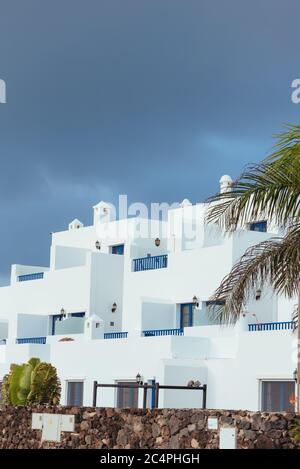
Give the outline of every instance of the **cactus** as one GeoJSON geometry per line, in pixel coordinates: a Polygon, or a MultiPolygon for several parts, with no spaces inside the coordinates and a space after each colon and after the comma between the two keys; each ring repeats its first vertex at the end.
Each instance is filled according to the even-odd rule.
{"type": "Polygon", "coordinates": [[[294,424],[291,430],[291,434],[292,438],[295,443],[300,443],[300,419],[295,417],[294,424]]]}
{"type": "Polygon", "coordinates": [[[60,382],[57,376],[56,368],[50,364],[42,362],[37,358],[32,358],[26,363],[21,365],[13,364],[11,365],[9,374],[4,377],[2,385],[2,400],[4,404],[15,405],[49,404],[54,405],[59,404],[60,396],[60,382]]]}

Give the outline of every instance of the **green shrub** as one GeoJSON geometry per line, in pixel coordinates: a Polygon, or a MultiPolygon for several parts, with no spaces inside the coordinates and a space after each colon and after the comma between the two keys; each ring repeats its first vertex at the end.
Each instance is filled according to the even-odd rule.
{"type": "Polygon", "coordinates": [[[9,405],[23,405],[46,404],[56,405],[59,404],[61,391],[60,381],[57,375],[56,368],[49,363],[41,362],[39,358],[32,358],[26,363],[21,365],[11,364],[9,373],[4,377],[2,385],[2,403],[9,405]]]}

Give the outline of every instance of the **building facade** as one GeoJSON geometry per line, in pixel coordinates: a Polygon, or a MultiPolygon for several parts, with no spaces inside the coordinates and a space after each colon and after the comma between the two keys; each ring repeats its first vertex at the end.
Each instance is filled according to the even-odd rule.
{"type": "MultiPolygon", "coordinates": [[[[101,202],[93,207],[94,215],[93,225],[86,227],[77,219],[70,223],[67,230],[52,234],[49,267],[12,265],[10,286],[0,287],[0,379],[8,372],[10,364],[24,362],[33,356],[52,363],[57,369],[62,385],[62,405],[92,405],[94,379],[101,383],[135,383],[137,374],[144,383],[185,386],[191,379],[207,385],[207,407],[256,410],[290,410],[294,408],[295,385],[293,374],[296,367],[296,337],[292,330],[291,318],[296,302],[274,295],[271,289],[257,290],[238,323],[232,327],[221,326],[213,322],[209,313],[209,298],[236,261],[248,247],[279,233],[270,220],[260,219],[247,224],[234,232],[225,234],[215,225],[205,223],[206,203],[192,204],[185,199],[179,207],[169,210],[167,220],[163,221],[138,217],[114,220],[111,205],[101,202]]],[[[96,405],[103,406],[142,406],[142,392],[132,388],[100,388],[96,405]]],[[[159,407],[200,407],[202,402],[201,393],[182,390],[161,390],[159,407]]],[[[153,406],[153,392],[149,392],[146,405],[153,406]]],[[[228,176],[220,180],[222,191],[228,182],[228,176]]]]}

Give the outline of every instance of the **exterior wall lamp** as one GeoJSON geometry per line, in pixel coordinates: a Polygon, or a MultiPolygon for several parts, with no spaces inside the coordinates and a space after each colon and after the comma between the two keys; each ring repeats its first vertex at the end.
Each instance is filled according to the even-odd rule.
{"type": "Polygon", "coordinates": [[[142,377],[139,372],[136,376],[136,382],[138,385],[142,385],[143,384],[142,377]]]}
{"type": "Polygon", "coordinates": [[[298,377],[298,373],[296,368],[293,373],[293,377],[296,384],[297,383],[298,377]]]}
{"type": "Polygon", "coordinates": [[[117,310],[117,306],[116,302],[114,302],[111,309],[112,313],[113,313],[117,310]]]}
{"type": "Polygon", "coordinates": [[[64,318],[66,318],[66,310],[63,308],[61,308],[60,312],[62,320],[64,318]]]}
{"type": "Polygon", "coordinates": [[[161,242],[159,238],[156,238],[155,241],[155,246],[159,247],[161,242]]]}
{"type": "Polygon", "coordinates": [[[256,300],[260,300],[262,293],[261,289],[258,289],[256,292],[255,300],[256,298],[256,300]]]}
{"type": "Polygon", "coordinates": [[[99,241],[98,240],[95,242],[95,246],[97,250],[100,250],[101,249],[101,245],[99,241]]]}
{"type": "Polygon", "coordinates": [[[192,303],[194,308],[197,307],[199,307],[199,301],[196,295],[195,294],[192,300],[192,303]]]}

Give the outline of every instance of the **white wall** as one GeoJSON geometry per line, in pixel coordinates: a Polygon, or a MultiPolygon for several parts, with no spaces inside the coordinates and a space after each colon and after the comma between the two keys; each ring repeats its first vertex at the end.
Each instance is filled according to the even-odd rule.
{"type": "Polygon", "coordinates": [[[83,266],[86,264],[86,257],[89,250],[80,248],[76,248],[63,246],[53,245],[51,248],[51,259],[50,264],[51,270],[63,269],[72,267],[83,266]]]}
{"type": "Polygon", "coordinates": [[[8,337],[8,325],[9,327],[8,321],[0,321],[0,340],[8,337]]]}
{"type": "Polygon", "coordinates": [[[124,257],[119,255],[108,254],[100,253],[91,253],[89,259],[91,267],[91,284],[89,310],[90,310],[91,314],[95,314],[103,320],[105,325],[105,332],[122,331],[122,313],[123,309],[122,298],[123,284],[124,262],[124,257]],[[117,309],[113,314],[112,309],[113,302],[117,304],[117,309]],[[114,322],[114,326],[110,326],[110,322],[114,322]]]}
{"type": "MultiPolygon", "coordinates": [[[[38,315],[22,314],[17,314],[17,331],[16,338],[42,337],[48,336],[49,322],[49,317],[47,316],[38,315]]],[[[12,336],[9,337],[12,338],[12,336]]]]}
{"type": "Polygon", "coordinates": [[[169,302],[164,302],[164,300],[157,301],[150,299],[148,300],[143,298],[141,302],[141,330],[167,329],[176,328],[176,319],[175,315],[176,311],[176,307],[173,303],[169,302]]]}

